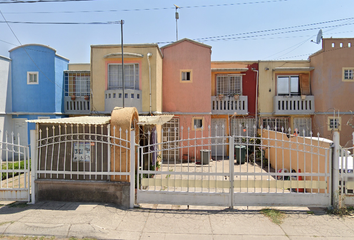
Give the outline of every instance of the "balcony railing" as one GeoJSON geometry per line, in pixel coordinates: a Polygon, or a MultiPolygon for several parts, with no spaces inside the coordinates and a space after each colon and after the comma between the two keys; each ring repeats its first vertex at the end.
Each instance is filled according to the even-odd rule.
{"type": "Polygon", "coordinates": [[[212,96],[211,98],[211,102],[212,114],[232,114],[237,113],[237,115],[248,115],[248,97],[246,96],[240,96],[237,100],[233,97],[229,97],[227,96],[220,99],[218,96],[212,96]]]}
{"type": "MultiPolygon", "coordinates": [[[[116,107],[123,107],[123,90],[121,89],[114,89],[112,90],[106,90],[105,93],[105,112],[110,112],[116,107]]],[[[142,90],[126,89],[124,91],[124,107],[136,107],[139,113],[142,111],[142,90]]]]}
{"type": "Polygon", "coordinates": [[[274,114],[277,115],[303,115],[314,114],[315,110],[314,100],[314,96],[308,95],[304,96],[275,96],[274,99],[274,114]]]}
{"type": "Polygon", "coordinates": [[[90,112],[90,104],[89,100],[85,100],[84,97],[76,97],[75,100],[72,100],[70,96],[65,96],[64,99],[64,110],[66,114],[89,114],[90,112]]]}

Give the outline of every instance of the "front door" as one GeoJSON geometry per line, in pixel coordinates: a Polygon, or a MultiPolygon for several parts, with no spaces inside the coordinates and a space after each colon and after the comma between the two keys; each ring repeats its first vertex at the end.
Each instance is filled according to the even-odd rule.
{"type": "Polygon", "coordinates": [[[212,156],[216,158],[219,157],[223,157],[228,155],[226,149],[227,151],[226,145],[224,144],[226,140],[225,136],[226,130],[226,120],[224,119],[211,119],[211,123],[212,127],[211,131],[212,143],[212,156]]]}

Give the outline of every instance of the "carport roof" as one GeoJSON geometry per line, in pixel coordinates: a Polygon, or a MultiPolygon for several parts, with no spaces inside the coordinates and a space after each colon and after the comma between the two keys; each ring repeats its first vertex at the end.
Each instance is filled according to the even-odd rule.
{"type": "Polygon", "coordinates": [[[54,119],[42,119],[32,120],[28,120],[25,122],[34,123],[53,124],[84,124],[99,125],[108,124],[111,118],[111,116],[83,116],[79,117],[62,118],[54,119]]]}

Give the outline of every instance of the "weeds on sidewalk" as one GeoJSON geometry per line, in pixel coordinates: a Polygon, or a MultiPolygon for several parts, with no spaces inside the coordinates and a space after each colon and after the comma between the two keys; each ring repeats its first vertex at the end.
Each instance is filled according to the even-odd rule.
{"type": "Polygon", "coordinates": [[[266,208],[261,210],[261,212],[266,216],[274,223],[280,225],[283,221],[284,217],[285,219],[285,215],[284,213],[280,211],[275,209],[270,209],[266,208]]]}
{"type": "Polygon", "coordinates": [[[334,215],[341,217],[352,215],[354,214],[354,207],[344,207],[336,209],[337,208],[329,207],[327,210],[327,214],[334,215]]]}
{"type": "Polygon", "coordinates": [[[14,202],[8,205],[6,206],[13,208],[23,208],[28,206],[27,202],[14,202]]]}

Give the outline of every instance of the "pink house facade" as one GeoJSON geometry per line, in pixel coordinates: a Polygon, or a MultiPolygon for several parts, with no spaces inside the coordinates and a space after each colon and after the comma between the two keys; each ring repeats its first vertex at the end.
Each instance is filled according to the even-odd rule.
{"type": "MultiPolygon", "coordinates": [[[[175,139],[185,139],[195,137],[208,136],[210,132],[209,126],[211,125],[211,77],[210,73],[211,59],[211,46],[206,45],[189,39],[182,39],[178,41],[162,47],[161,50],[163,54],[163,90],[162,103],[163,113],[168,114],[172,114],[175,116],[169,124],[165,125],[163,137],[165,141],[175,139]]],[[[177,150],[168,156],[169,159],[174,158],[193,161],[200,159],[200,150],[210,148],[207,146],[200,146],[196,148],[183,149],[183,152],[177,150]]]]}

